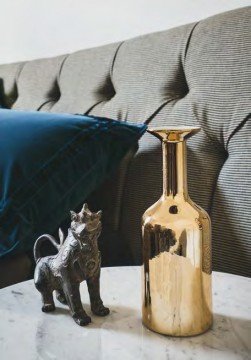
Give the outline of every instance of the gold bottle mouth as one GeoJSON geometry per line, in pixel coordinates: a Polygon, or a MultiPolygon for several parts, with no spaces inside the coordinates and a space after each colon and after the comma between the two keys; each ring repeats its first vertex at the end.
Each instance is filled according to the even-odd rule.
{"type": "Polygon", "coordinates": [[[164,142],[179,142],[189,138],[200,131],[202,129],[199,127],[177,126],[164,126],[162,127],[148,127],[147,131],[158,138],[164,142]]]}

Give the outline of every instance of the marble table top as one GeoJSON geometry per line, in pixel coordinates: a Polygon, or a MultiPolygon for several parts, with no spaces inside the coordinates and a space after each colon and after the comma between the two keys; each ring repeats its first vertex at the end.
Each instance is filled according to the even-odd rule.
{"type": "Polygon", "coordinates": [[[195,337],[181,338],[174,338],[156,334],[145,328],[141,323],[141,294],[140,271],[139,267],[102,268],[101,283],[101,293],[105,304],[111,308],[111,314],[104,318],[100,318],[91,314],[87,292],[86,285],[82,283],[81,294],[83,303],[86,310],[92,317],[92,323],[86,327],[79,327],[71,318],[68,308],[55,301],[57,308],[54,313],[42,313],[40,295],[34,287],[33,280],[14,285],[0,290],[0,360],[10,359],[33,360],[37,359],[86,360],[118,360],[141,359],[162,360],[205,359],[214,360],[251,359],[251,279],[222,273],[213,273],[214,315],[214,327],[206,333],[195,337]]]}

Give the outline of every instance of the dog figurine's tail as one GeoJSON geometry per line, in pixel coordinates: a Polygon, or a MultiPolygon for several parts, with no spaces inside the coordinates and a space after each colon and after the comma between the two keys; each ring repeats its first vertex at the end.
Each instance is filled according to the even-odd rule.
{"type": "Polygon", "coordinates": [[[40,248],[42,244],[43,243],[48,240],[52,243],[55,248],[59,251],[59,250],[62,245],[64,241],[64,235],[61,229],[59,229],[59,232],[60,244],[58,243],[54,237],[48,234],[40,235],[42,236],[38,237],[34,245],[34,249],[33,250],[35,262],[37,263],[41,257],[40,248]]]}

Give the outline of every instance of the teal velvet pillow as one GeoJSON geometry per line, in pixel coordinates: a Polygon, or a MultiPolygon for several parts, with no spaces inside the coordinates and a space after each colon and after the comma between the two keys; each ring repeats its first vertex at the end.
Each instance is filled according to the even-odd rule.
{"type": "Polygon", "coordinates": [[[29,112],[0,109],[0,257],[10,253],[14,253],[31,249],[37,236],[43,233],[53,232],[68,215],[70,210],[79,205],[114,170],[127,152],[146,130],[146,125],[139,125],[107,119],[78,115],[45,113],[41,112],[29,112]]]}

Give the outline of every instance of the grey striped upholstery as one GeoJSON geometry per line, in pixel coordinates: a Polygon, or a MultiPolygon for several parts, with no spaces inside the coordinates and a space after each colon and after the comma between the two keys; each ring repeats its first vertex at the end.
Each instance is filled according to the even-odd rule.
{"type": "MultiPolygon", "coordinates": [[[[251,143],[251,120],[248,116],[251,106],[251,6],[217,15],[200,22],[157,33],[142,36],[123,42],[52,58],[0,66],[0,101],[9,107],[20,109],[38,109],[43,111],[85,113],[115,118],[135,122],[146,122],[155,125],[201,125],[202,131],[188,142],[188,160],[189,184],[191,198],[211,214],[213,226],[213,269],[251,277],[251,227],[250,223],[251,181],[250,165],[251,143]]],[[[101,187],[89,200],[93,208],[104,208],[104,231],[101,243],[105,264],[139,264],[141,259],[140,220],[145,209],[159,198],[162,187],[160,142],[147,133],[140,141],[138,150],[129,154],[114,177],[101,187]]]]}

